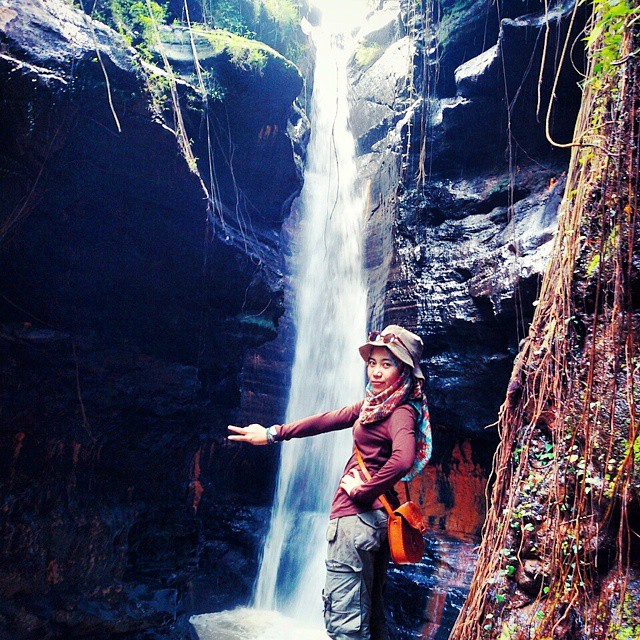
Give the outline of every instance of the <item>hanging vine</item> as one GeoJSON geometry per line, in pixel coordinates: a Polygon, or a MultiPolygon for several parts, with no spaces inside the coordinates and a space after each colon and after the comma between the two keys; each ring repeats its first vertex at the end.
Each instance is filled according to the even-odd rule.
{"type": "Polygon", "coordinates": [[[415,112],[407,121],[406,143],[401,164],[404,177],[413,179],[418,187],[424,187],[431,174],[431,149],[429,143],[432,133],[432,112],[440,71],[440,48],[435,45],[442,12],[439,0],[408,0],[404,8],[409,34],[413,44],[410,50],[413,57],[414,49],[421,50],[420,62],[415,69],[413,77],[409,79],[408,96],[409,102],[417,107],[415,112]],[[411,161],[412,148],[418,134],[420,147],[417,163],[411,161]],[[420,103],[415,102],[418,91],[420,103]]]}
{"type": "Polygon", "coordinates": [[[454,640],[498,639],[510,640],[566,638],[598,640],[640,638],[640,571],[636,554],[640,548],[640,443],[637,420],[640,378],[640,361],[638,357],[640,254],[637,208],[640,80],[638,9],[622,0],[595,0],[587,38],[589,65],[557,235],[529,335],[518,357],[499,419],[501,442],[494,462],[494,487],[471,591],[450,637],[454,640]]]}

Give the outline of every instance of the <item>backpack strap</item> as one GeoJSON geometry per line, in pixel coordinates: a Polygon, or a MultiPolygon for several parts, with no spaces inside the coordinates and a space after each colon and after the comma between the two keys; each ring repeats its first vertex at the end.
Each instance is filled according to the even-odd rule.
{"type": "MultiPolygon", "coordinates": [[[[365,464],[361,454],[358,448],[354,444],[354,447],[359,466],[367,480],[371,480],[371,475],[368,470],[365,464]]],[[[379,499],[388,514],[389,518],[395,518],[397,517],[384,494],[380,494],[379,499]]]]}

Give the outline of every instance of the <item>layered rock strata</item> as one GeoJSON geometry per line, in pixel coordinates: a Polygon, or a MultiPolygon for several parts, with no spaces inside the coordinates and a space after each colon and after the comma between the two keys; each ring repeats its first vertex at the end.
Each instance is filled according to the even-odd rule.
{"type": "MultiPolygon", "coordinates": [[[[423,504],[424,516],[437,540],[477,539],[484,515],[484,489],[497,436],[494,427],[520,340],[526,333],[553,235],[568,162],[567,151],[553,147],[548,138],[564,143],[570,141],[579,103],[580,31],[584,18],[572,3],[527,5],[506,1],[491,6],[483,2],[408,3],[383,1],[361,34],[361,44],[353,60],[354,124],[360,147],[360,173],[367,196],[365,262],[370,284],[371,325],[379,328],[392,321],[417,331],[425,340],[423,362],[434,430],[434,455],[430,470],[412,488],[423,504]],[[571,60],[561,55],[566,39],[575,43],[571,60]]],[[[461,605],[460,591],[432,584],[421,613],[416,612],[412,628],[430,638],[440,636],[455,617],[425,614],[461,605]]],[[[459,567],[460,575],[470,576],[468,560],[459,567]]]]}
{"type": "Polygon", "coordinates": [[[226,425],[235,418],[239,404],[245,353],[275,336],[283,306],[278,229],[300,184],[299,168],[288,129],[301,79],[295,67],[268,47],[244,43],[259,66],[235,61],[228,45],[203,30],[194,45],[207,86],[203,94],[184,29],[166,32],[161,48],[178,73],[171,98],[172,75],[157,56],[158,66],[143,62],[118,34],[61,0],[1,0],[0,5],[0,221],[1,475],[0,636],[17,640],[45,637],[147,637],[152,633],[184,638],[184,612],[205,611],[245,601],[250,590],[264,515],[259,509],[269,498],[252,479],[272,474],[274,451],[240,452],[225,445],[226,425]]]}

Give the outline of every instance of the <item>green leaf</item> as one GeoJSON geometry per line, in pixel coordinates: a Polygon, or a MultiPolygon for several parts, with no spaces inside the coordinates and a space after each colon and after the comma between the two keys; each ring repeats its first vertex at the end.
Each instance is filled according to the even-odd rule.
{"type": "Polygon", "coordinates": [[[619,3],[615,5],[612,4],[609,13],[612,16],[616,17],[623,16],[627,15],[630,11],[628,5],[625,3],[619,3]]]}
{"type": "Polygon", "coordinates": [[[591,48],[602,34],[604,26],[602,23],[598,23],[591,31],[586,40],[586,47],[591,48]]]}
{"type": "Polygon", "coordinates": [[[591,277],[598,266],[599,266],[601,257],[599,253],[596,253],[593,257],[587,269],[587,274],[590,278],[591,277]]]}

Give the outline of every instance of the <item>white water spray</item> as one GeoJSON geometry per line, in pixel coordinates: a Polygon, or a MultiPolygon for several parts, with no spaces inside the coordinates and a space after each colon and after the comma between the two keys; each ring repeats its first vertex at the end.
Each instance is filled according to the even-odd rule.
{"type": "MultiPolygon", "coordinates": [[[[366,332],[366,293],[363,282],[361,251],[361,228],[364,205],[362,195],[356,192],[355,142],[348,128],[347,63],[351,41],[344,24],[332,20],[329,28],[313,30],[316,49],[316,63],[311,115],[312,128],[301,200],[303,216],[296,294],[296,319],[297,337],[287,421],[349,404],[363,396],[363,363],[356,350],[366,332]]],[[[322,626],[321,593],[324,581],[325,531],[332,497],[351,449],[351,431],[347,431],[284,443],[271,522],[256,586],[254,606],[260,609],[277,609],[296,619],[322,626]]]]}

